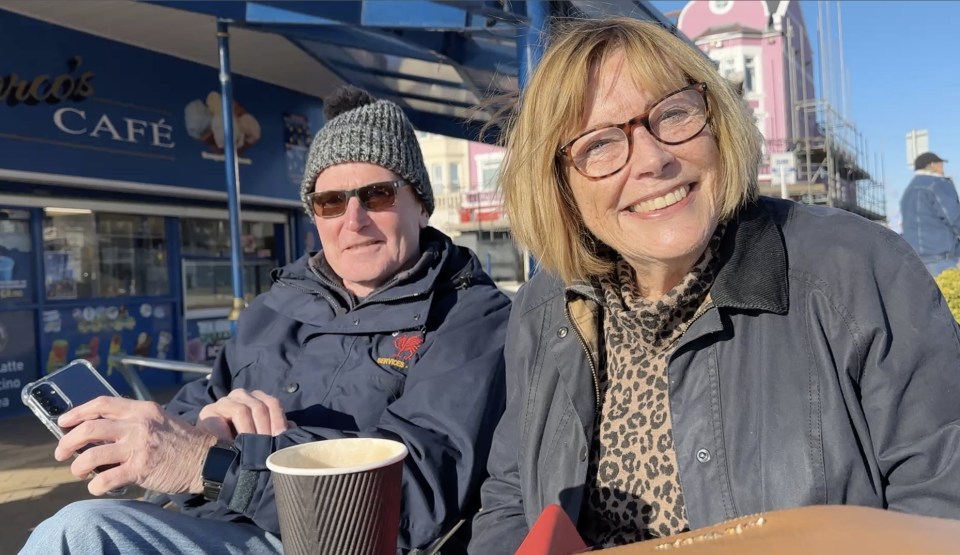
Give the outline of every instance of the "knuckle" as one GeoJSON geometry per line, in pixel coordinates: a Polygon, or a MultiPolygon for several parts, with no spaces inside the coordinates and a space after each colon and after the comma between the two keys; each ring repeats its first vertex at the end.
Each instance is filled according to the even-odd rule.
{"type": "Polygon", "coordinates": [[[95,431],[96,427],[96,420],[86,420],[75,426],[72,431],[72,439],[76,440],[77,437],[81,436],[85,436],[89,435],[95,431]]]}

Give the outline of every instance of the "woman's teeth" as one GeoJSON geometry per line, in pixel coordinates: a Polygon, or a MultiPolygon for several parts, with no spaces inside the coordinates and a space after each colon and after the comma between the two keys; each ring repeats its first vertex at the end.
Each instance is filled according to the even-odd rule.
{"type": "Polygon", "coordinates": [[[636,213],[642,213],[665,208],[683,200],[688,195],[688,186],[684,185],[660,197],[646,200],[631,207],[630,210],[636,213]]]}

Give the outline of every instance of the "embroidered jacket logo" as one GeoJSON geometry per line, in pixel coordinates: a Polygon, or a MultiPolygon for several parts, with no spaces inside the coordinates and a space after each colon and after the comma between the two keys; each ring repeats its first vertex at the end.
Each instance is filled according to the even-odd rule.
{"type": "Polygon", "coordinates": [[[399,336],[394,339],[393,343],[397,351],[392,357],[379,357],[376,363],[392,366],[403,369],[407,367],[406,362],[412,358],[423,343],[423,338],[418,335],[411,335],[407,336],[399,336]]]}

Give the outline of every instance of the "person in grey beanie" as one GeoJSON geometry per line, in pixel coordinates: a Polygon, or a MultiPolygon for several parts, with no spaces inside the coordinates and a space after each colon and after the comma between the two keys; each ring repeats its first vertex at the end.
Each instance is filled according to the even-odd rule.
{"type": "Polygon", "coordinates": [[[208,379],[188,383],[165,408],[141,401],[105,397],[73,409],[59,423],[73,429],[62,438],[54,455],[61,461],[77,455],[70,470],[80,478],[102,465],[117,465],[96,475],[87,485],[98,496],[126,484],[170,494],[179,511],[135,500],[89,500],[70,504],[35,528],[22,553],[282,553],[282,538],[267,457],[279,449],[308,442],[341,437],[378,437],[402,441],[410,452],[404,463],[398,553],[464,553],[494,430],[505,406],[503,353],[510,302],[484,272],[476,255],[427,224],[434,207],[433,193],[413,128],[399,106],[352,87],[341,88],[325,102],[326,123],[312,142],[301,188],[304,206],[317,228],[322,249],[273,272],[274,285],[241,313],[236,335],[227,342],[208,379]]]}

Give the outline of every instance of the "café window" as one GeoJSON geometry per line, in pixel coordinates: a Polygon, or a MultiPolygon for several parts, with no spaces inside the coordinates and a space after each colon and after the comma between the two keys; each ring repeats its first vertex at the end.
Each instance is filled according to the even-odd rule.
{"type": "Polygon", "coordinates": [[[49,300],[125,297],[130,296],[151,296],[168,294],[170,289],[164,221],[163,217],[101,213],[80,209],[46,208],[43,225],[45,290],[49,300]]]}
{"type": "MultiPolygon", "coordinates": [[[[229,260],[188,260],[183,260],[183,266],[185,293],[185,309],[189,311],[202,309],[227,308],[231,306],[233,297],[232,264],[229,260]]],[[[243,269],[243,289],[245,302],[249,303],[259,294],[267,291],[272,283],[270,273],[276,265],[273,261],[252,261],[246,260],[243,269]]]]}
{"type": "MultiPolygon", "coordinates": [[[[180,219],[181,226],[182,248],[182,256],[227,258],[231,256],[231,244],[229,224],[228,220],[193,218],[180,219]]],[[[242,251],[245,258],[277,259],[275,223],[245,221],[247,222],[241,222],[241,237],[242,251]]]]}
{"type": "MultiPolygon", "coordinates": [[[[184,259],[182,263],[185,307],[186,311],[231,307],[233,296],[232,265],[231,260],[229,222],[225,220],[194,218],[180,219],[181,226],[182,248],[184,259]]],[[[243,278],[244,298],[248,303],[259,294],[267,291],[272,283],[269,272],[278,265],[279,257],[276,234],[279,226],[275,223],[248,221],[241,223],[241,240],[243,256],[243,278]]]]}

